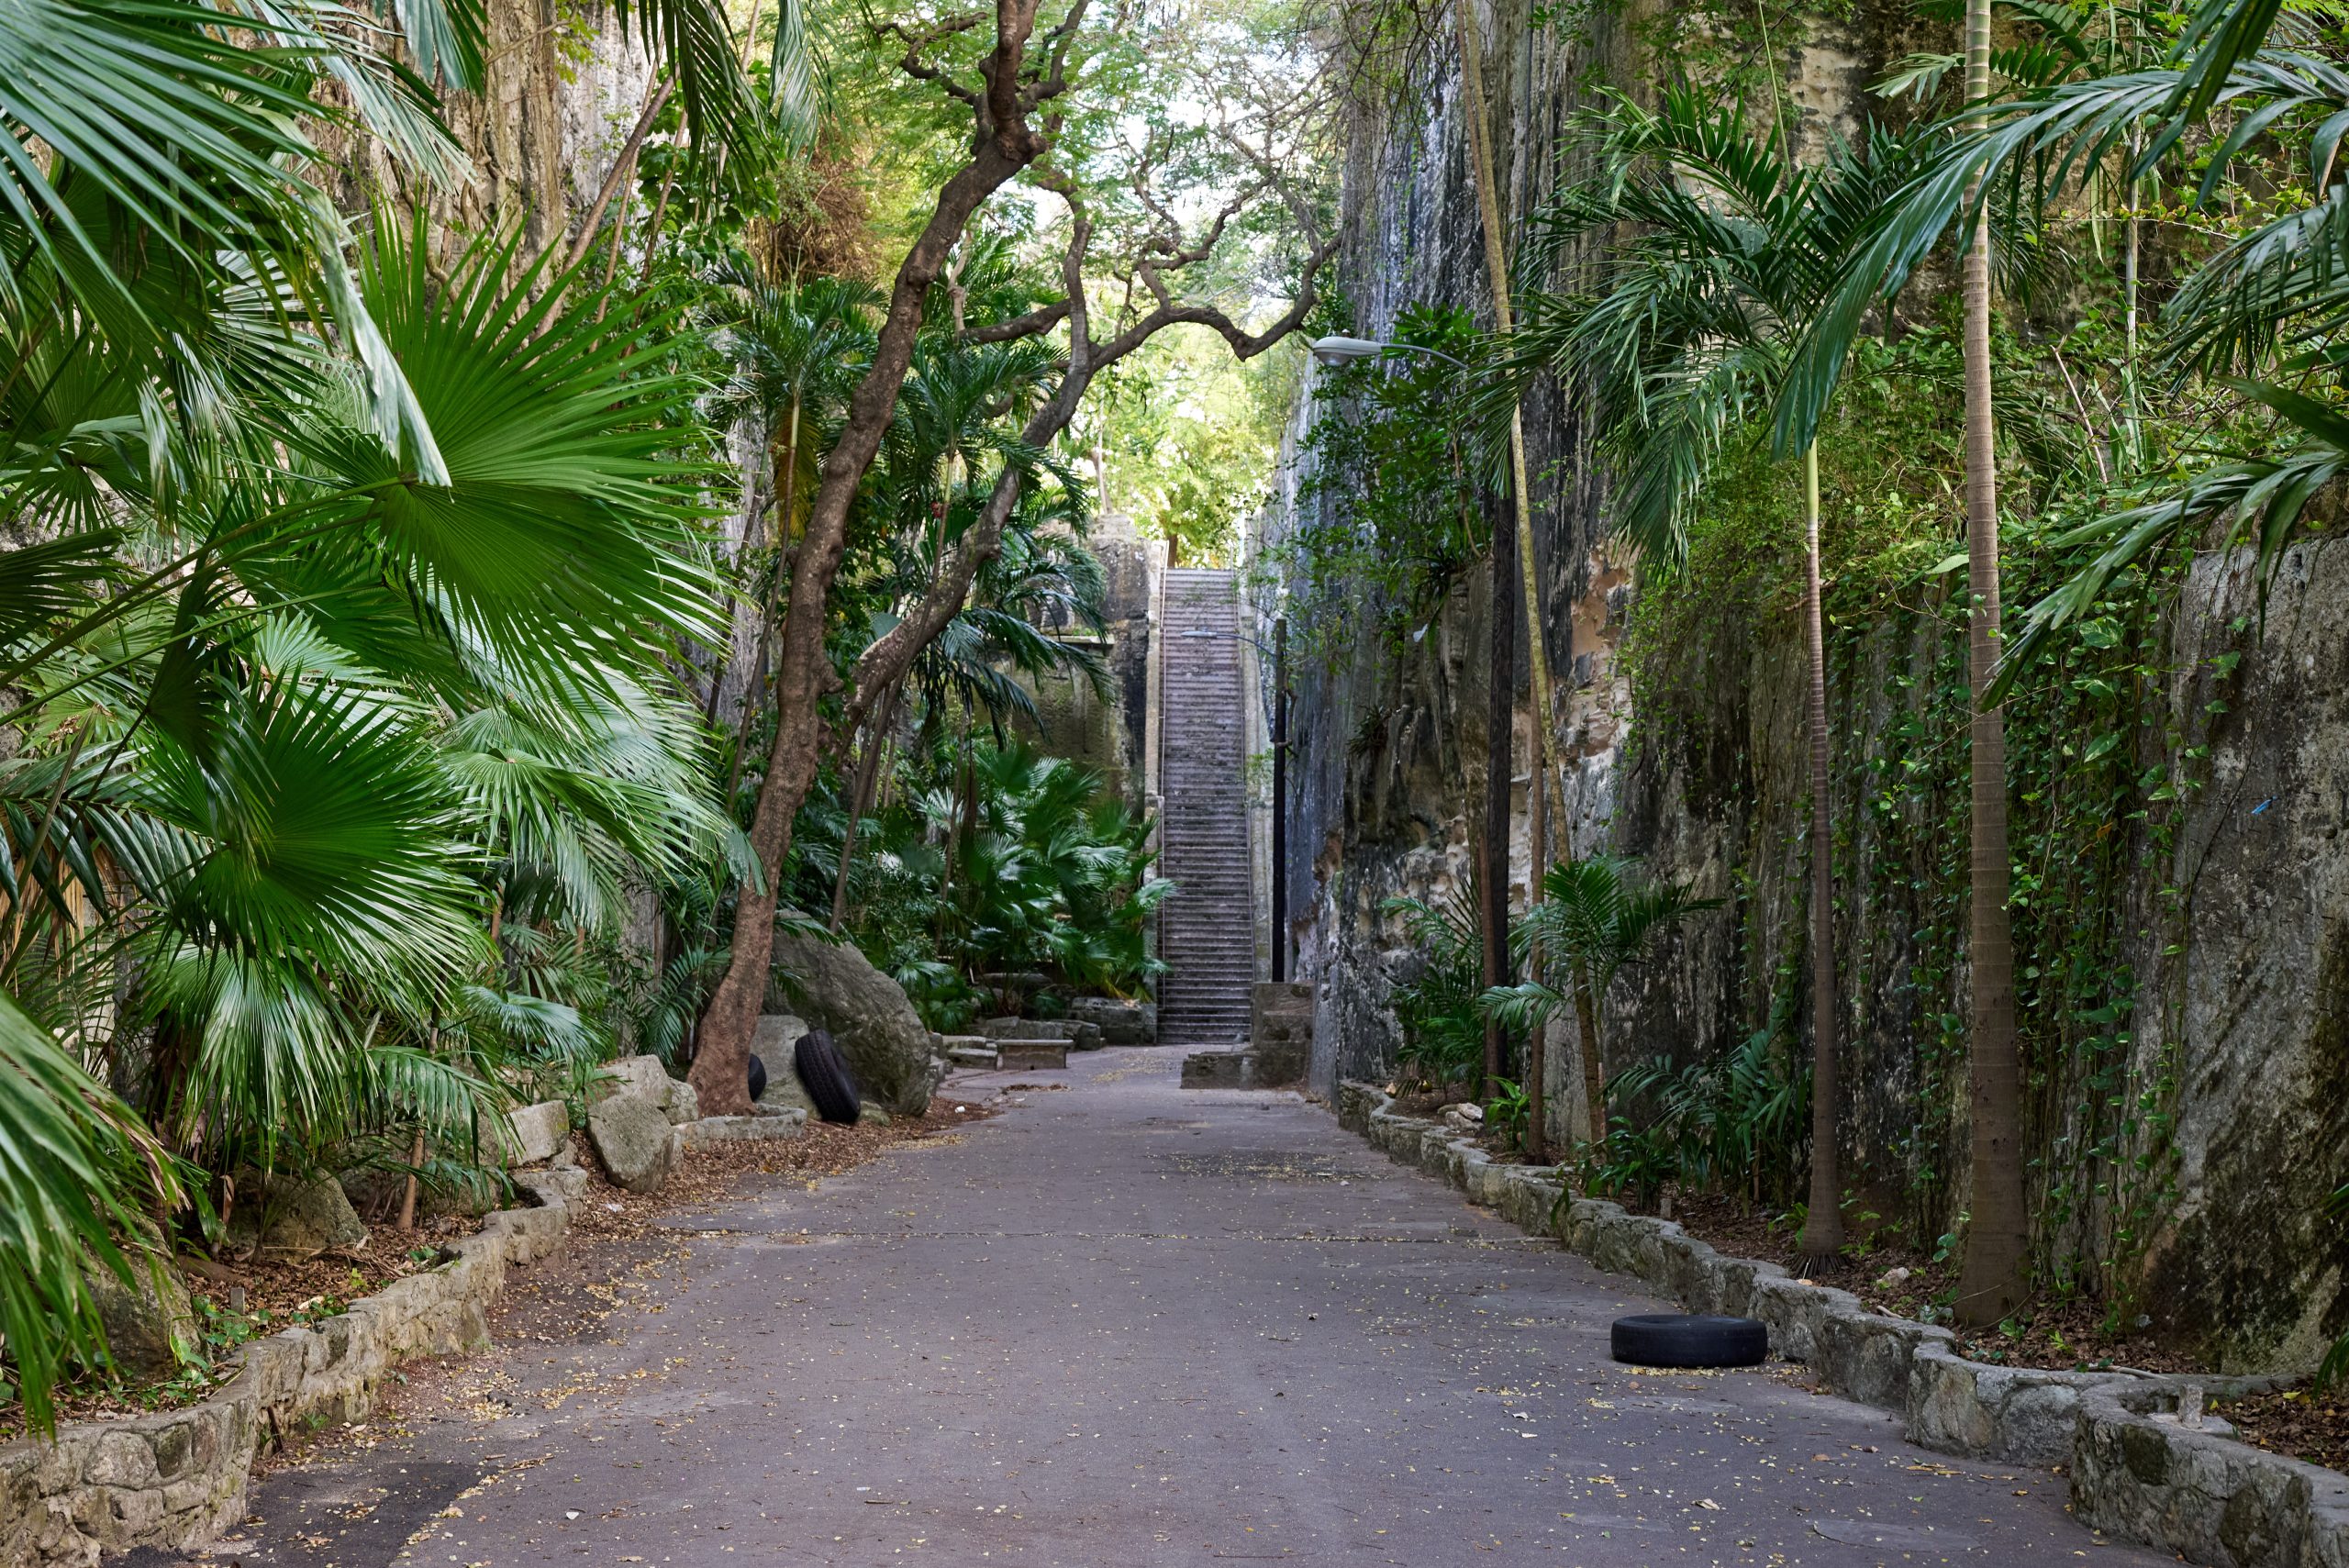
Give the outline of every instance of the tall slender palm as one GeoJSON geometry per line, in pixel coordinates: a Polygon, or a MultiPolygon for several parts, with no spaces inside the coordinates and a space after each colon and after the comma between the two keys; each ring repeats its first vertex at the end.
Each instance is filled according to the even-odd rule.
{"type": "MultiPolygon", "coordinates": [[[[1968,1324],[1996,1323],[2019,1304],[2024,1294],[2029,1218],[2024,1202],[2012,938],[2009,902],[2011,887],[2003,712],[1989,697],[2000,650],[1999,527],[1993,409],[1991,243],[1987,211],[1970,193],[1962,261],[1965,495],[1969,598],[1967,665],[1971,697],[1969,895],[1971,1206],[1955,1311],[1968,1324]]],[[[1991,93],[1990,0],[1967,0],[1965,14],[1965,93],[1968,107],[1987,106],[1991,93]]],[[[1987,130],[1977,117],[1966,123],[1976,137],[1987,130]]]]}
{"type": "MultiPolygon", "coordinates": [[[[1686,522],[1726,443],[1769,403],[1793,348],[1878,197],[1896,183],[1902,161],[1898,144],[1879,139],[1862,153],[1838,147],[1819,168],[1795,169],[1735,106],[1711,109],[1688,89],[1674,90],[1652,112],[1622,100],[1584,123],[1595,170],[1535,216],[1535,254],[1554,257],[1572,241],[1603,230],[1620,233],[1599,287],[1589,294],[1531,295],[1519,360],[1587,376],[1596,392],[1600,446],[1620,476],[1618,529],[1656,566],[1667,570],[1686,550],[1686,522]]],[[[1842,1244],[1835,1123],[1838,1054],[1830,771],[1820,559],[1819,478],[1815,444],[1801,451],[1805,526],[1803,617],[1807,649],[1814,1081],[1810,1205],[1800,1249],[1807,1259],[1831,1258],[1842,1244]]],[[[1588,1020],[1583,1024],[1586,1079],[1598,1082],[1598,1042],[1588,1020]]],[[[1591,1089],[1592,1140],[1604,1136],[1603,1102],[1591,1089]]]]}
{"type": "MultiPolygon", "coordinates": [[[[1898,293],[1920,261],[1955,226],[1961,236],[1965,328],[1969,595],[1968,670],[1972,713],[1970,887],[1971,1211],[1955,1310],[1968,1324],[1996,1322],[2024,1296],[2028,1231],[2021,1144],[2001,700],[2019,666],[2002,652],[1992,395],[1990,196],[2001,186],[2020,195],[2025,176],[2048,197],[2088,182],[2113,155],[2131,154],[2130,180],[2176,148],[2187,129],[2221,104],[2242,116],[2210,159],[2199,200],[2208,200],[2234,156],[2296,109],[2326,125],[2349,91],[2337,68],[2305,54],[2263,47],[2280,13],[2273,0],[2202,0],[2161,66],[2049,86],[2017,103],[1993,104],[1988,0],[1968,0],[1965,34],[1966,107],[1945,143],[1889,201],[1851,256],[1797,350],[1778,405],[1777,439],[1782,451],[1808,445],[1868,311],[1898,293]]],[[[2349,423],[2305,392],[2253,384],[2250,392],[2310,437],[2298,452],[2225,466],[2196,480],[2178,497],[2076,529],[2064,543],[2109,536],[2111,548],[2025,617],[2025,649],[2082,609],[2128,561],[2213,511],[2233,510],[2240,529],[2256,514],[2267,559],[2349,450],[2349,423]]],[[[2180,368],[2269,348],[2282,323],[2320,333],[2341,295],[2336,261],[2309,242],[2347,211],[2324,143],[2318,198],[2224,250],[2183,287],[2171,306],[2180,368]]]]}

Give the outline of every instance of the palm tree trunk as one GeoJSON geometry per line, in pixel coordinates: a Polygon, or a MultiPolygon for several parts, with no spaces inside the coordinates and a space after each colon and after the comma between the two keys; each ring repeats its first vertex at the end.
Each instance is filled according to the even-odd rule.
{"type": "Polygon", "coordinates": [[[1798,1246],[1808,1273],[1836,1258],[1843,1243],[1837,1131],[1838,1086],[1837,981],[1833,945],[1831,838],[1820,558],[1818,457],[1815,443],[1803,453],[1806,510],[1806,581],[1803,610],[1808,639],[1811,884],[1811,973],[1814,1049],[1811,1120],[1811,1165],[1806,1220],[1798,1246]]]}
{"type": "Polygon", "coordinates": [[[1593,1152],[1603,1157],[1608,1124],[1595,987],[1586,962],[1578,959],[1571,962],[1570,974],[1582,1053],[1582,1070],[1586,1104],[1589,1140],[1593,1152]]]}
{"type": "Polygon", "coordinates": [[[870,728],[850,806],[838,867],[829,929],[837,935],[844,917],[849,874],[861,817],[870,806],[898,688],[894,684],[881,701],[870,728]]]}
{"type": "MultiPolygon", "coordinates": [[[[1514,673],[1517,592],[1514,565],[1514,533],[1507,528],[1495,528],[1492,539],[1486,793],[1479,894],[1484,945],[1483,978],[1488,987],[1509,984],[1508,924],[1508,885],[1512,821],[1510,795],[1513,768],[1514,673]]],[[[1497,1019],[1486,1017],[1481,1099],[1490,1099],[1504,1071],[1508,1036],[1497,1019]]]]}
{"type": "MultiPolygon", "coordinates": [[[[1548,862],[1547,789],[1552,712],[1520,406],[1513,407],[1510,428],[1511,478],[1520,572],[1523,592],[1533,716],[1530,799],[1529,910],[1540,904],[1542,877],[1548,862]]],[[[1455,0],[1465,111],[1469,125],[1486,266],[1498,334],[1513,333],[1513,313],[1481,69],[1480,49],[1472,0],[1455,0]]],[[[1543,1077],[1546,1071],[1544,1031],[1536,1029],[1528,1035],[1526,1073],[1529,1109],[1528,1158],[1538,1163],[1547,1159],[1543,1077]]],[[[1539,954],[1529,957],[1529,979],[1540,979],[1539,954]]]]}
{"type": "MultiPolygon", "coordinates": [[[[1963,261],[1966,492],[1970,597],[1968,666],[1972,696],[1970,896],[1971,1038],[1971,1210],[1954,1310],[1957,1320],[1971,1327],[1998,1323],[2023,1298],[2027,1236],[2022,1179],[2011,935],[2008,907],[2010,874],[2002,713],[1983,706],[2000,642],[1998,530],[1991,394],[1989,235],[1985,213],[1976,212],[1963,261]]],[[[1966,83],[1969,103],[1987,103],[1990,90],[1989,0],[1967,0],[1966,83]]]]}

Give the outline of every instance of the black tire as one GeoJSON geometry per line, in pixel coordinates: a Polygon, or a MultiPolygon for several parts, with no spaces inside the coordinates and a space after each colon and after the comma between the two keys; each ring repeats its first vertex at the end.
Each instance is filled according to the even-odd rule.
{"type": "Polygon", "coordinates": [[[851,1125],[859,1119],[861,1104],[857,1087],[848,1066],[829,1033],[821,1029],[810,1030],[797,1041],[795,1055],[796,1072],[822,1120],[851,1125]]]}
{"type": "Polygon", "coordinates": [[[1610,1352],[1616,1362],[1655,1368],[1710,1368],[1753,1366],[1765,1362],[1769,1349],[1766,1326],[1753,1318],[1699,1315],[1653,1314],[1624,1317],[1612,1323],[1610,1352]]]}
{"type": "Polygon", "coordinates": [[[768,1080],[767,1071],[760,1055],[752,1054],[748,1059],[748,1091],[750,1099],[755,1103],[761,1099],[768,1080]]]}

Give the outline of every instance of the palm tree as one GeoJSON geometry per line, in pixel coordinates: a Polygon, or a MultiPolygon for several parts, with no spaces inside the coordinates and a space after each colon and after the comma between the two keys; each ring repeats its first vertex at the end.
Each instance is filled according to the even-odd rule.
{"type": "MultiPolygon", "coordinates": [[[[17,743],[0,770],[0,1168],[10,1231],[0,1270],[0,1328],[36,1423],[65,1358],[98,1359],[83,1259],[121,1273],[133,1215],[169,1216],[184,1191],[171,1150],[213,1165],[316,1149],[328,1130],[411,1123],[470,1140],[474,1112],[497,1096],[451,1043],[458,1032],[550,1035],[558,1014],[488,1005],[475,840],[431,717],[485,698],[548,709],[633,688],[618,670],[655,670],[662,646],[706,619],[685,520],[702,468],[671,455],[685,392],[577,304],[509,243],[479,245],[435,272],[423,229],[384,226],[359,247],[292,170],[316,154],[296,135],[317,72],[339,78],[359,115],[426,178],[448,148],[412,78],[354,46],[327,46],[310,6],[256,12],[256,36],[301,47],[260,56],[221,40],[211,7],[9,0],[0,19],[0,115],[11,141],[50,150],[0,172],[0,512],[21,544],[0,550],[0,679],[17,743]],[[89,1076],[79,1056],[135,1082],[161,1140],[89,1076]],[[141,1023],[154,1024],[152,1053],[126,1056],[141,1023]]],[[[403,7],[413,57],[462,65],[462,31],[432,35],[436,7],[403,7]]]]}
{"type": "MultiPolygon", "coordinates": [[[[2011,884],[2003,711],[1988,699],[2000,651],[1999,530],[1992,395],[1990,233],[1984,205],[1970,193],[1961,266],[1964,325],[1966,530],[1969,587],[1968,674],[1972,696],[1969,934],[1972,1205],[1954,1311],[1963,1322],[1989,1325],[2001,1319],[2024,1297],[2028,1227],[2022,1176],[2020,1073],[2017,1052],[2012,936],[2009,904],[2011,884]]],[[[1968,108],[1988,106],[1991,91],[1990,0],[1967,0],[1965,14],[1965,93],[1968,108]]],[[[1987,128],[1978,117],[1967,124],[1977,137],[1987,128]]]]}
{"type": "MultiPolygon", "coordinates": [[[[1686,554],[1687,521],[1724,448],[1773,396],[1794,345],[1824,296],[1843,254],[1900,170],[1902,149],[1881,138],[1861,153],[1839,146],[1820,168],[1796,170],[1735,105],[1714,109],[1684,87],[1667,93],[1653,112],[1620,99],[1583,126],[1596,159],[1593,172],[1534,215],[1534,253],[1544,261],[1594,233],[1623,235],[1608,252],[1603,286],[1593,295],[1531,295],[1517,361],[1586,375],[1596,393],[1599,446],[1619,474],[1618,532],[1664,571],[1686,554]]],[[[1836,1131],[1838,1035],[1831,806],[1816,446],[1801,450],[1805,524],[1803,617],[1807,649],[1814,1084],[1810,1200],[1800,1250],[1807,1260],[1832,1258],[1842,1243],[1836,1131]]],[[[1586,1083],[1598,1084],[1595,1037],[1585,1028],[1586,1083]]]]}
{"type": "MultiPolygon", "coordinates": [[[[2132,183],[2213,108],[2227,104],[2243,117],[2211,156],[2198,200],[2209,201],[2229,164],[2261,132],[2299,108],[2315,124],[2349,96],[2334,69],[2304,54],[2264,47],[2280,9],[2269,0],[2202,0],[2161,67],[2059,83],[2013,104],[1991,104],[1987,0],[1969,0],[1966,30],[1967,107],[1951,137],[1889,202],[1853,251],[1794,355],[1778,406],[1777,446],[1796,451],[1809,443],[1868,310],[1898,295],[1917,264],[1954,225],[1962,228],[1965,329],[1971,761],[1971,1210],[1955,1310],[1967,1324],[1997,1323],[2023,1297],[2029,1219],[2023,1189],[2011,949],[2002,723],[1998,704],[2021,664],[2001,648],[1989,342],[1991,255],[1986,214],[1999,186],[2020,195],[2026,173],[2045,200],[2088,181],[2110,157],[2133,150],[2148,124],[2155,132],[2127,169],[2132,183]]],[[[2017,652],[2031,652],[2135,556],[2212,512],[2232,509],[2238,531],[2255,515],[2267,561],[2349,449],[2349,421],[2303,392],[2254,384],[2247,391],[2309,436],[2297,452],[2227,465],[2199,477],[2175,498],[2072,530],[2059,544],[2111,537],[2111,547],[2029,613],[2017,652]]],[[[2320,336],[2340,308],[2334,261],[2309,243],[2349,209],[2333,181],[2306,207],[2277,218],[2208,261],[2172,301],[2177,370],[2266,350],[2285,325],[2320,336]]]]}
{"type": "Polygon", "coordinates": [[[1581,1035],[1590,1145],[1603,1151],[1608,1118],[1600,1061],[1600,1009],[1607,989],[1622,968],[1642,958],[1654,940],[1692,914],[1718,906],[1719,900],[1694,898],[1683,885],[1639,881],[1633,861],[1603,853],[1554,864],[1543,878],[1543,900],[1529,910],[1511,940],[1522,955],[1542,954],[1565,970],[1568,995],[1540,980],[1486,990],[1478,1006],[1514,1029],[1541,1029],[1572,1007],[1581,1035]]]}

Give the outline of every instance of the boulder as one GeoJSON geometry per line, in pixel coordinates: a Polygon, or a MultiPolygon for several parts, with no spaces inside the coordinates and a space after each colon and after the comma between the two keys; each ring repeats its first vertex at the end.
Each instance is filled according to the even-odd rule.
{"type": "Polygon", "coordinates": [[[1065,1012],[1068,1019],[1092,1025],[1098,1029],[1103,1044],[1114,1046],[1143,1046],[1156,1043],[1157,1012],[1154,1003],[1096,996],[1080,996],[1069,1000],[1065,1012]]]}
{"type": "Polygon", "coordinates": [[[553,1100],[519,1107],[507,1117],[509,1127],[508,1151],[513,1163],[534,1164],[552,1159],[567,1145],[570,1128],[568,1106],[562,1100],[553,1100]]]}
{"type": "Polygon", "coordinates": [[[117,1372],[130,1382],[151,1383],[173,1376],[183,1365],[201,1359],[200,1329],[188,1292],[176,1272],[157,1253],[133,1242],[122,1248],[132,1277],[128,1284],[109,1269],[93,1261],[85,1275],[104,1329],[109,1355],[117,1372]]]}
{"type": "Polygon", "coordinates": [[[369,1237],[340,1180],[324,1173],[300,1178],[279,1173],[266,1178],[246,1171],[236,1179],[237,1202],[231,1209],[228,1233],[232,1245],[250,1248],[270,1261],[306,1262],[330,1251],[352,1251],[365,1245],[369,1237]]]}
{"type": "Polygon", "coordinates": [[[688,1081],[672,1079],[663,1106],[664,1115],[671,1125],[680,1125],[699,1119],[698,1092],[688,1081]]]}
{"type": "MultiPolygon", "coordinates": [[[[843,1053],[863,1095],[892,1113],[916,1118],[924,1114],[945,1065],[931,1052],[930,1033],[896,981],[874,967],[856,948],[788,929],[777,930],[766,1010],[771,1015],[791,1013],[829,1031],[843,1053]]],[[[785,1076],[769,1058],[770,1083],[785,1076]]]]}
{"type": "Polygon", "coordinates": [[[802,1112],[803,1120],[815,1120],[818,1117],[796,1073],[794,1064],[796,1042],[809,1031],[809,1026],[803,1018],[790,1013],[767,1013],[758,1020],[751,1051],[766,1065],[766,1085],[756,1105],[763,1109],[802,1112]]]}
{"type": "Polygon", "coordinates": [[[588,1135],[613,1182],[630,1190],[648,1194],[660,1188],[674,1163],[673,1129],[661,1107],[646,1096],[624,1094],[609,1095],[591,1107],[588,1116],[588,1135]]]}
{"type": "Polygon", "coordinates": [[[657,1106],[666,1106],[672,1080],[659,1057],[648,1054],[623,1058],[605,1064],[601,1072],[605,1074],[590,1091],[591,1098],[599,1099],[617,1095],[632,1095],[648,1099],[657,1106]]]}

